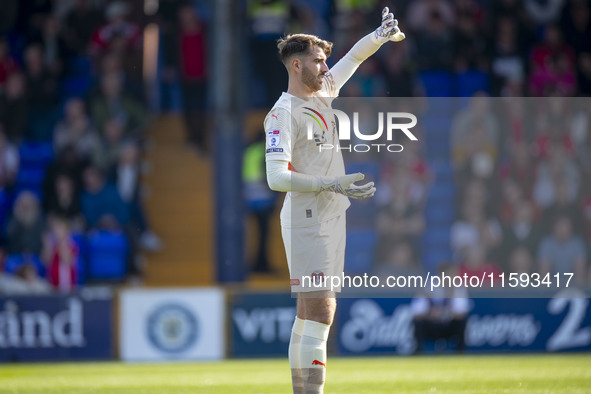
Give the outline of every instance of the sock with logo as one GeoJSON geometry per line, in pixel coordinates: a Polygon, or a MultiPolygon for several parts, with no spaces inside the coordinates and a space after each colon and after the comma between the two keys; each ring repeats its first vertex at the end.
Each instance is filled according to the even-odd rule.
{"type": "Polygon", "coordinates": [[[288,352],[288,357],[291,370],[293,390],[294,394],[304,393],[304,385],[302,377],[302,373],[300,359],[300,347],[305,320],[300,319],[296,316],[292,329],[288,352]]]}
{"type": "Polygon", "coordinates": [[[303,328],[300,349],[300,361],[305,393],[322,393],[325,380],[327,354],[326,349],[327,341],[330,329],[330,325],[325,324],[309,320],[305,320],[303,328]]]}

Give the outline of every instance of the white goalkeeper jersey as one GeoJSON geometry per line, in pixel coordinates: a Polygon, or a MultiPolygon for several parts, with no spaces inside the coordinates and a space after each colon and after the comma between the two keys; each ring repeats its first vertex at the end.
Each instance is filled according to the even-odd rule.
{"type": "MultiPolygon", "coordinates": [[[[381,44],[375,40],[374,34],[370,33],[357,42],[349,52],[333,66],[323,79],[322,89],[306,101],[284,92],[267,115],[264,122],[266,137],[266,160],[281,160],[289,162],[291,170],[314,176],[336,177],[345,175],[344,161],[339,147],[339,142],[334,115],[328,113],[333,99],[337,97],[340,89],[365,59],[377,51],[381,44]],[[310,132],[307,127],[312,124],[310,132]]],[[[327,191],[323,192],[287,192],[280,216],[282,227],[305,227],[315,225],[343,214],[350,205],[349,199],[342,194],[327,191]]]]}
{"type": "MultiPolygon", "coordinates": [[[[284,92],[265,119],[266,145],[266,160],[283,160],[290,163],[290,170],[314,176],[336,177],[346,175],[341,151],[336,149],[339,143],[334,116],[326,113],[331,107],[331,101],[335,93],[328,90],[326,86],[334,86],[331,75],[324,76],[323,89],[306,101],[284,92]],[[312,138],[308,138],[308,124],[312,124],[312,138]]],[[[287,192],[280,217],[283,227],[302,227],[311,226],[343,214],[350,205],[349,199],[342,194],[327,191],[323,192],[287,192]]]]}

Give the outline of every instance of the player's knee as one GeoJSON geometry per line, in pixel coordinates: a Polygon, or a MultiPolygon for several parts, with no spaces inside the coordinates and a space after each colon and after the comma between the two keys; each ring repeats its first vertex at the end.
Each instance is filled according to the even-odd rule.
{"type": "Polygon", "coordinates": [[[332,325],[334,319],[335,309],[336,309],[333,305],[329,304],[325,304],[321,307],[315,308],[306,308],[306,319],[318,322],[324,324],[328,325],[332,325]]]}

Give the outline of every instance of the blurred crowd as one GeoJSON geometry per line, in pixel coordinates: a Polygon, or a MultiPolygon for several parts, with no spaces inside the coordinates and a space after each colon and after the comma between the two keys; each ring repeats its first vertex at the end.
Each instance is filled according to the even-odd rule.
{"type": "MultiPolygon", "coordinates": [[[[575,272],[578,283],[591,282],[588,260],[591,237],[591,190],[585,181],[591,174],[591,68],[591,9],[589,0],[244,0],[243,40],[244,79],[250,109],[267,110],[287,87],[287,75],[277,56],[276,39],[287,33],[307,32],[335,42],[329,66],[339,59],[358,39],[378,27],[382,7],[389,6],[408,39],[385,46],[363,64],[339,94],[343,97],[389,97],[474,96],[471,100],[431,101],[450,106],[421,127],[419,143],[403,142],[405,152],[364,161],[359,155],[347,159],[348,166],[359,168],[379,183],[377,198],[351,209],[354,239],[372,260],[368,269],[377,272],[422,272],[448,260],[463,272],[575,272]]],[[[0,291],[67,291],[92,278],[89,260],[97,234],[116,234],[125,244],[125,275],[141,276],[141,249],[158,250],[162,243],[151,230],[142,205],[141,179],[149,101],[144,88],[142,61],[144,26],[155,21],[160,28],[159,81],[162,85],[161,108],[182,109],[188,141],[205,158],[212,149],[208,136],[209,61],[212,50],[213,0],[159,0],[157,13],[149,16],[149,1],[95,0],[2,0],[0,16],[0,238],[1,254],[0,291]]],[[[277,196],[265,192],[263,158],[254,148],[246,153],[244,176],[251,211],[256,215],[261,233],[266,234],[277,196]]],[[[257,271],[270,271],[262,238],[254,265],[257,271]]]]}
{"type": "MultiPolygon", "coordinates": [[[[419,143],[401,141],[405,152],[392,155],[347,155],[347,171],[363,171],[378,182],[376,198],[368,202],[354,202],[349,214],[348,263],[351,271],[390,274],[436,272],[440,263],[451,263],[459,274],[574,272],[573,284],[591,284],[591,190],[585,181],[590,178],[591,127],[591,57],[591,2],[584,0],[465,0],[365,1],[343,0],[310,1],[252,0],[248,8],[253,85],[250,90],[253,103],[269,108],[287,85],[286,72],[276,58],[275,40],[286,32],[314,33],[335,43],[329,65],[333,64],[360,38],[377,27],[381,8],[389,6],[407,37],[404,42],[386,45],[364,63],[340,92],[340,97],[379,97],[474,96],[472,100],[424,100],[434,108],[425,110],[419,143]],[[357,256],[350,248],[363,248],[366,256],[357,256]]],[[[355,111],[364,112],[359,100],[355,111]]],[[[400,100],[396,110],[404,110],[400,100]]]]}
{"type": "Polygon", "coordinates": [[[0,292],[13,293],[69,291],[86,282],[105,279],[124,280],[126,276],[141,277],[141,250],[157,250],[162,246],[159,238],[151,231],[142,206],[141,178],[143,169],[144,133],[148,115],[142,80],[142,8],[137,9],[137,2],[80,0],[62,1],[39,0],[33,1],[3,0],[0,13],[0,266],[0,292]],[[124,265],[123,275],[92,277],[96,267],[88,267],[89,261],[93,264],[112,262],[124,265]],[[123,246],[114,251],[112,243],[100,243],[110,236],[123,246]],[[110,258],[100,255],[104,253],[115,253],[110,258]]]}
{"type": "Polygon", "coordinates": [[[416,0],[412,1],[378,0],[357,1],[351,0],[253,0],[248,2],[251,54],[256,83],[265,86],[265,91],[252,90],[265,96],[260,102],[267,106],[272,104],[286,82],[285,73],[276,58],[274,41],[286,32],[306,32],[318,35],[335,43],[329,63],[333,64],[360,38],[378,26],[381,9],[386,5],[393,11],[408,39],[396,45],[387,45],[364,63],[343,90],[340,96],[392,96],[405,97],[426,95],[419,75],[422,71],[437,70],[460,73],[470,70],[479,70],[490,76],[490,95],[495,96],[588,96],[591,92],[591,8],[588,0],[416,0]]]}

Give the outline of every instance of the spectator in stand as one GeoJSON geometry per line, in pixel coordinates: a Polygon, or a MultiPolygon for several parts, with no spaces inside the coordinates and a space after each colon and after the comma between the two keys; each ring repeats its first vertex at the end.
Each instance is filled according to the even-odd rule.
{"type": "Polygon", "coordinates": [[[130,211],[130,223],[132,228],[139,238],[139,243],[145,250],[152,251],[159,251],[162,247],[162,243],[159,237],[150,229],[142,202],[140,177],[141,173],[140,151],[138,145],[130,140],[121,145],[119,151],[117,164],[113,169],[114,173],[113,177],[120,197],[129,207],[130,211]]]}
{"type": "Polygon", "coordinates": [[[526,143],[532,139],[533,131],[533,124],[532,120],[534,117],[530,115],[528,108],[526,108],[526,101],[521,97],[507,97],[503,99],[498,108],[499,130],[508,130],[504,133],[500,133],[502,155],[508,154],[512,155],[511,149],[513,145],[521,143],[526,143]]]}
{"type": "Polygon", "coordinates": [[[51,285],[44,279],[40,277],[34,265],[33,264],[25,263],[18,268],[14,276],[0,272],[0,294],[9,296],[22,295],[38,295],[51,294],[52,289],[51,285]]]}
{"type": "Polygon", "coordinates": [[[533,194],[533,186],[535,178],[535,168],[530,149],[528,144],[524,141],[518,141],[509,145],[509,157],[501,163],[499,173],[501,181],[510,180],[519,185],[526,199],[531,199],[533,194]]]}
{"type": "MultiPolygon", "coordinates": [[[[99,75],[117,75],[121,80],[122,91],[139,101],[143,101],[143,82],[141,79],[139,84],[138,79],[131,77],[125,67],[123,55],[114,51],[112,51],[105,54],[102,59],[100,66],[99,75]]],[[[94,97],[100,95],[101,91],[101,82],[99,79],[91,89],[90,97],[94,97]]]]}
{"type": "Polygon", "coordinates": [[[526,60],[524,56],[524,49],[519,40],[519,25],[516,19],[508,16],[504,16],[494,22],[494,28],[495,32],[490,55],[491,61],[491,91],[494,96],[520,97],[524,95],[519,93],[522,88],[526,78],[526,60]]]}
{"type": "Polygon", "coordinates": [[[72,236],[68,219],[56,216],[49,219],[49,230],[45,235],[43,239],[43,244],[42,259],[48,267],[48,275],[50,282],[57,291],[64,292],[71,292],[77,284],[78,278],[78,266],[79,249],[72,236]]]}
{"type": "Polygon", "coordinates": [[[544,42],[535,46],[531,55],[531,73],[529,83],[530,93],[535,96],[548,96],[557,93],[562,96],[570,96],[574,94],[576,90],[576,71],[575,67],[576,61],[575,54],[571,47],[563,41],[562,34],[557,25],[548,25],[545,30],[544,38],[544,42]]]}
{"type": "Polygon", "coordinates": [[[437,14],[442,24],[446,27],[451,27],[455,21],[455,13],[453,8],[449,2],[444,0],[418,0],[412,2],[408,7],[404,20],[405,26],[406,27],[416,32],[428,30],[433,20],[433,15],[437,14]]]}
{"type": "MultiPolygon", "coordinates": [[[[522,43],[533,41],[533,33],[534,27],[530,16],[525,9],[523,0],[500,0],[492,3],[491,10],[492,27],[498,26],[499,19],[507,18],[511,19],[520,30],[518,33],[522,43]]],[[[521,43],[519,46],[522,47],[521,43]]]]}
{"type": "Polygon", "coordinates": [[[5,91],[0,93],[0,121],[4,126],[4,130],[7,137],[11,142],[17,144],[21,142],[28,129],[29,119],[29,109],[26,94],[26,82],[23,74],[17,72],[11,74],[8,78],[5,91]]]}
{"type": "Polygon", "coordinates": [[[475,178],[488,182],[492,181],[493,174],[494,174],[497,156],[497,145],[489,137],[486,131],[486,124],[478,120],[474,120],[474,122],[471,126],[472,133],[468,134],[462,142],[458,143],[453,151],[453,162],[456,175],[456,180],[460,186],[469,180],[475,178]]]}
{"type": "Polygon", "coordinates": [[[565,37],[565,42],[569,43],[573,48],[577,57],[577,82],[578,92],[580,96],[591,96],[591,40],[588,39],[591,37],[591,6],[587,0],[572,0],[567,5],[564,10],[561,23],[561,27],[565,37]]]}
{"type": "Polygon", "coordinates": [[[23,38],[38,36],[39,32],[42,30],[43,22],[47,16],[51,14],[53,10],[52,0],[36,0],[27,2],[26,6],[24,6],[22,1],[18,2],[22,5],[18,7],[18,17],[16,22],[15,31],[19,32],[23,38]]]}
{"type": "Polygon", "coordinates": [[[80,55],[85,55],[94,32],[96,31],[103,21],[103,16],[98,10],[93,7],[91,0],[75,0],[75,5],[67,14],[64,21],[64,36],[70,50],[80,55]]]}
{"type": "Polygon", "coordinates": [[[461,218],[452,224],[450,238],[452,249],[456,258],[461,258],[470,247],[477,246],[483,247],[487,251],[492,251],[502,242],[502,230],[496,218],[487,216],[483,208],[478,205],[475,201],[467,201],[462,205],[461,218]]]}
{"type": "Polygon", "coordinates": [[[121,75],[117,73],[110,73],[102,76],[101,81],[101,89],[100,94],[91,99],[90,103],[91,115],[98,130],[104,130],[108,120],[115,118],[123,127],[126,133],[140,137],[146,121],[146,114],[143,105],[132,96],[123,91],[123,81],[121,75]]]}
{"type": "Polygon", "coordinates": [[[462,110],[458,111],[453,120],[451,131],[451,136],[452,152],[458,149],[458,145],[462,144],[473,132],[474,124],[482,126],[486,143],[488,145],[495,150],[497,149],[500,134],[498,120],[491,108],[491,100],[485,92],[478,92],[470,99],[470,103],[468,107],[462,110]]]}
{"type": "Polygon", "coordinates": [[[429,22],[426,29],[420,31],[416,40],[418,65],[421,70],[451,70],[454,62],[455,44],[453,35],[451,29],[445,22],[441,14],[435,11],[429,16],[429,22]]]}
{"type": "Polygon", "coordinates": [[[4,126],[0,122],[0,190],[10,189],[14,183],[15,180],[18,173],[20,159],[18,149],[8,141],[4,131],[4,126]]]}
{"type": "Polygon", "coordinates": [[[578,195],[581,183],[581,177],[580,170],[576,165],[573,159],[567,156],[565,149],[562,145],[553,145],[549,152],[551,156],[540,161],[537,168],[533,194],[536,205],[543,209],[549,207],[556,201],[557,191],[563,188],[563,192],[567,193],[569,201],[574,202],[578,195]]]}
{"type": "Polygon", "coordinates": [[[488,60],[486,56],[487,48],[487,38],[481,28],[482,24],[478,24],[478,22],[473,15],[463,13],[458,16],[457,26],[454,33],[455,50],[454,59],[455,57],[454,69],[459,72],[463,72],[469,70],[478,69],[484,71],[488,69],[488,60]]]}
{"type": "Polygon", "coordinates": [[[509,253],[508,264],[507,268],[505,270],[506,273],[515,273],[519,274],[523,273],[530,274],[534,271],[534,260],[532,252],[525,247],[518,247],[509,253]]]}
{"type": "Polygon", "coordinates": [[[27,101],[29,106],[30,112],[31,129],[29,134],[29,138],[43,140],[50,139],[51,130],[53,129],[52,121],[53,111],[58,101],[58,80],[44,64],[44,56],[43,47],[39,44],[30,44],[25,51],[25,69],[27,81],[27,101]]]}
{"type": "Polygon", "coordinates": [[[397,276],[402,275],[406,276],[411,275],[423,275],[423,270],[413,250],[413,247],[407,242],[395,242],[387,247],[383,259],[378,259],[373,269],[372,274],[379,276],[386,277],[392,275],[397,276]]]}
{"type": "Polygon", "coordinates": [[[252,55],[254,74],[264,86],[265,92],[265,106],[270,108],[273,104],[276,97],[281,95],[282,87],[287,85],[287,79],[277,55],[277,49],[276,40],[290,30],[289,26],[290,18],[296,12],[292,2],[285,0],[249,0],[247,12],[251,35],[250,40],[250,47],[252,55]]]}
{"type": "Polygon", "coordinates": [[[124,229],[129,222],[130,216],[129,208],[120,197],[116,188],[113,184],[107,182],[104,176],[98,168],[92,166],[85,169],[83,174],[84,182],[84,190],[81,196],[80,200],[83,213],[86,220],[88,229],[124,229]]]}
{"type": "Polygon", "coordinates": [[[5,89],[5,85],[9,76],[18,70],[18,65],[15,61],[10,54],[10,50],[8,42],[6,37],[0,35],[0,93],[5,89]]]}
{"type": "Polygon", "coordinates": [[[383,68],[385,73],[384,76],[386,84],[386,95],[392,97],[413,97],[417,95],[416,88],[417,80],[415,72],[409,67],[410,47],[403,41],[400,45],[383,47],[388,53],[381,58],[383,68]]]}
{"type": "Polygon", "coordinates": [[[193,6],[186,5],[179,8],[178,15],[179,24],[178,43],[178,61],[180,66],[181,86],[183,95],[184,115],[188,141],[193,144],[202,153],[208,151],[208,122],[205,113],[208,89],[207,78],[207,32],[205,23],[200,17],[193,6]]]}
{"type": "Polygon", "coordinates": [[[591,43],[589,39],[591,35],[591,8],[588,0],[570,0],[565,6],[561,17],[560,28],[564,35],[565,40],[573,49],[578,56],[583,53],[591,53],[591,43]]]}
{"type": "Polygon", "coordinates": [[[82,188],[82,172],[84,168],[84,164],[78,157],[76,150],[73,146],[66,146],[59,152],[55,161],[50,164],[47,168],[42,188],[44,196],[51,196],[55,194],[56,179],[61,175],[65,175],[72,179],[76,196],[78,196],[82,188]]]}
{"type": "Polygon", "coordinates": [[[415,255],[419,255],[419,239],[425,229],[425,221],[421,203],[417,200],[413,199],[412,192],[412,185],[414,181],[408,173],[402,175],[402,171],[398,171],[397,176],[388,184],[382,183],[386,193],[389,193],[390,197],[386,199],[384,191],[380,197],[382,207],[378,215],[376,224],[379,236],[378,243],[378,259],[385,260],[392,244],[396,242],[408,242],[412,247],[415,255]]]}
{"type": "Polygon", "coordinates": [[[102,55],[117,46],[122,46],[122,49],[133,52],[140,48],[142,35],[142,31],[138,25],[127,18],[130,10],[129,4],[124,1],[113,1],[107,7],[105,11],[106,24],[97,29],[92,36],[90,47],[90,53],[95,56],[102,55]]]}
{"type": "Polygon", "coordinates": [[[68,219],[72,228],[78,231],[82,231],[84,222],[81,213],[80,203],[76,192],[75,183],[71,176],[65,173],[59,173],[55,179],[51,193],[44,194],[44,211],[49,215],[68,219]]]}
{"type": "Polygon", "coordinates": [[[556,22],[560,16],[564,5],[565,0],[525,0],[525,9],[532,21],[538,26],[544,26],[556,22]]]}
{"type": "Polygon", "coordinates": [[[584,284],[587,279],[587,264],[586,260],[587,256],[584,242],[579,235],[573,233],[571,220],[566,216],[560,216],[556,220],[553,226],[551,234],[545,236],[539,246],[538,253],[538,270],[541,275],[560,273],[574,273],[573,283],[578,284],[584,284]]]}
{"type": "Polygon", "coordinates": [[[92,156],[92,164],[105,174],[109,175],[113,173],[116,164],[120,153],[121,147],[126,140],[124,130],[119,120],[115,118],[110,118],[104,125],[102,137],[96,146],[92,156]]]}
{"type": "Polygon", "coordinates": [[[37,255],[41,253],[42,245],[42,236],[44,228],[44,222],[39,201],[37,197],[30,191],[22,191],[16,199],[13,209],[13,215],[8,224],[7,231],[7,243],[8,253],[13,254],[33,254],[37,255]]]}
{"type": "Polygon", "coordinates": [[[581,170],[583,179],[591,179],[591,100],[581,100],[581,107],[573,117],[572,126],[571,125],[570,137],[573,142],[577,164],[581,170]]]}
{"type": "Polygon", "coordinates": [[[123,201],[116,187],[112,182],[108,182],[98,168],[91,166],[84,170],[84,190],[81,195],[80,200],[83,213],[86,220],[86,227],[88,231],[96,230],[119,231],[123,232],[129,242],[130,250],[127,261],[129,274],[134,275],[139,273],[139,261],[136,255],[137,248],[135,236],[137,232],[132,228],[130,206],[123,201]]]}
{"type": "Polygon", "coordinates": [[[30,42],[41,46],[43,54],[43,61],[45,68],[52,76],[61,77],[65,75],[69,53],[66,43],[61,33],[61,29],[60,22],[57,17],[53,15],[49,15],[43,19],[42,29],[38,36],[30,38],[30,42]]]}
{"type": "Polygon", "coordinates": [[[52,108],[56,104],[57,95],[58,81],[52,74],[49,69],[45,66],[44,59],[45,54],[42,45],[35,43],[28,46],[25,51],[25,70],[27,81],[27,97],[31,106],[36,109],[52,108]]]}
{"type": "Polygon", "coordinates": [[[499,203],[496,210],[502,225],[507,225],[511,223],[522,205],[527,202],[527,199],[520,184],[516,183],[513,179],[507,178],[508,179],[501,180],[499,185],[501,189],[500,194],[499,203]]]}
{"type": "Polygon", "coordinates": [[[542,236],[542,226],[534,220],[534,208],[532,204],[527,202],[522,202],[517,208],[512,222],[504,227],[503,232],[503,251],[505,252],[502,257],[504,261],[510,261],[511,257],[509,253],[519,248],[525,248],[531,255],[535,254],[537,247],[542,236]]]}
{"type": "Polygon", "coordinates": [[[64,116],[57,124],[53,134],[53,144],[55,153],[59,155],[65,147],[70,146],[74,148],[80,160],[84,163],[89,163],[93,154],[98,148],[100,141],[99,137],[92,125],[89,117],[86,112],[85,104],[83,100],[79,98],[71,98],[64,104],[64,116]]]}
{"type": "MultiPolygon", "coordinates": [[[[462,276],[466,275],[469,279],[474,276],[480,279],[484,276],[484,277],[488,278],[492,273],[493,277],[492,284],[496,283],[499,279],[499,275],[503,272],[495,263],[487,261],[486,249],[482,246],[478,244],[474,244],[467,248],[464,254],[464,258],[458,269],[458,275],[462,276]]],[[[483,287],[491,287],[491,280],[489,279],[484,282],[483,287]]]]}
{"type": "Polygon", "coordinates": [[[573,227],[574,233],[582,233],[583,229],[583,225],[581,213],[581,209],[579,202],[578,195],[573,195],[569,187],[568,181],[564,179],[556,179],[552,193],[553,197],[553,203],[543,209],[541,217],[541,228],[550,229],[559,216],[565,216],[569,218],[573,227]]]}

